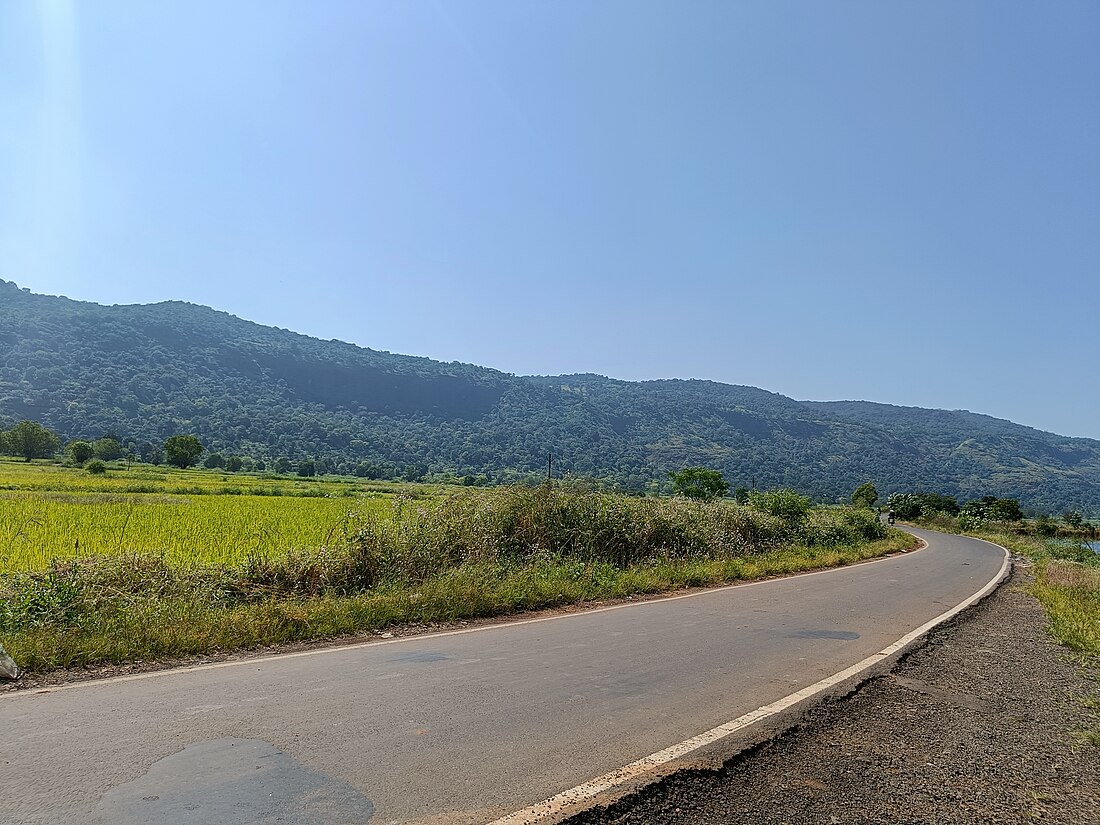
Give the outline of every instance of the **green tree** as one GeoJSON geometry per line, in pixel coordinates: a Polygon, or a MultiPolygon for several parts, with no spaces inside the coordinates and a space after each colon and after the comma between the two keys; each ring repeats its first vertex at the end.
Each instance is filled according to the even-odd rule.
{"type": "Polygon", "coordinates": [[[1022,520],[1024,516],[1019,501],[1015,499],[1009,499],[997,499],[989,506],[989,511],[992,518],[1003,521],[1018,521],[1022,520]]]}
{"type": "Polygon", "coordinates": [[[225,459],[220,453],[209,453],[204,460],[203,466],[209,469],[220,469],[225,467],[225,459]]]}
{"type": "Polygon", "coordinates": [[[304,477],[312,477],[316,475],[316,463],[311,459],[306,459],[298,463],[297,470],[297,475],[304,477]]]}
{"type": "Polygon", "coordinates": [[[894,493],[889,496],[887,500],[887,505],[889,509],[893,511],[896,517],[902,519],[912,519],[918,517],[922,514],[922,502],[919,496],[913,493],[894,493]]]}
{"type": "Polygon", "coordinates": [[[54,455],[60,447],[60,438],[50,430],[35,422],[29,420],[20,422],[8,432],[8,443],[11,454],[23,457],[28,462],[34,458],[48,458],[54,455]]]}
{"type": "Polygon", "coordinates": [[[104,461],[112,461],[122,457],[124,453],[123,447],[117,439],[108,436],[96,440],[92,445],[96,457],[104,461]]]}
{"type": "Polygon", "coordinates": [[[954,497],[936,493],[920,492],[915,494],[921,504],[921,514],[929,514],[935,512],[942,512],[951,515],[958,515],[961,510],[957,501],[954,497]]]}
{"type": "Polygon", "coordinates": [[[88,462],[86,469],[89,473],[98,475],[106,473],[107,467],[104,461],[97,458],[88,462]]]}
{"type": "Polygon", "coordinates": [[[164,456],[162,447],[156,444],[149,442],[141,442],[137,447],[136,451],[141,461],[157,466],[164,461],[164,456]]]}
{"type": "Polygon", "coordinates": [[[809,499],[788,488],[763,492],[755,491],[750,494],[750,504],[758,509],[791,522],[801,521],[809,512],[811,508],[811,503],[809,499]]]}
{"type": "Polygon", "coordinates": [[[81,440],[76,440],[68,444],[66,450],[74,464],[78,466],[82,466],[92,458],[94,457],[95,453],[93,446],[89,442],[81,440]]]}
{"type": "Polygon", "coordinates": [[[1063,521],[1069,526],[1073,528],[1080,528],[1085,520],[1080,512],[1072,510],[1067,510],[1063,515],[1063,521]]]}
{"type": "Polygon", "coordinates": [[[695,499],[710,500],[724,495],[729,491],[729,486],[720,471],[702,467],[690,467],[677,472],[669,472],[676,493],[695,499]]]}
{"type": "Polygon", "coordinates": [[[244,462],[241,456],[229,456],[226,460],[225,465],[226,469],[231,472],[238,472],[242,470],[244,462]]]}
{"type": "Polygon", "coordinates": [[[183,469],[194,465],[204,450],[203,446],[197,437],[193,435],[176,435],[167,439],[164,443],[164,453],[170,465],[183,469]]]}
{"type": "Polygon", "coordinates": [[[872,508],[878,499],[878,492],[875,486],[869,481],[858,486],[852,494],[851,499],[852,504],[857,507],[872,508]]]}
{"type": "Polygon", "coordinates": [[[748,503],[750,498],[750,490],[744,486],[740,486],[734,490],[734,498],[737,503],[743,505],[748,503]]]}

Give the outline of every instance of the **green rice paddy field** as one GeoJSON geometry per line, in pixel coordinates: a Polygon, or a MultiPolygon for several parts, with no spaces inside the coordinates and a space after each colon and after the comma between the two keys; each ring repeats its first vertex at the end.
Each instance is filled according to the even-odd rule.
{"type": "Polygon", "coordinates": [[[379,506],[393,491],[431,490],[403,485],[345,479],[308,479],[136,466],[111,468],[105,476],[93,476],[80,469],[49,464],[0,461],[0,572],[43,570],[51,560],[120,552],[163,553],[171,563],[234,563],[255,552],[266,553],[321,547],[339,535],[349,513],[379,506]]]}

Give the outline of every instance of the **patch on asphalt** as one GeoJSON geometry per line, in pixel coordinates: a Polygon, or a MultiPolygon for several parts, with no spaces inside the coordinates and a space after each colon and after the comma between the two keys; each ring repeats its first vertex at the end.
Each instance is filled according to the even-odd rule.
{"type": "Polygon", "coordinates": [[[821,639],[844,640],[855,640],[860,638],[860,634],[853,631],[827,630],[803,630],[791,635],[792,638],[821,639]]]}
{"type": "Polygon", "coordinates": [[[428,663],[442,661],[452,658],[447,654],[440,651],[410,651],[396,654],[390,657],[387,661],[391,663],[428,663]]]}
{"type": "Polygon", "coordinates": [[[177,753],[156,761],[144,776],[109,790],[96,809],[102,825],[263,825],[292,822],[301,825],[366,825],[375,811],[371,800],[343,781],[311,769],[265,741],[225,738],[192,744],[177,753]]]}

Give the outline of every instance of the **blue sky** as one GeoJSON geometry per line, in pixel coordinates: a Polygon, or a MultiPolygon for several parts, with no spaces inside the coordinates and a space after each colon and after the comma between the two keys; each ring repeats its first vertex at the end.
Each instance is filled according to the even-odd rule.
{"type": "Polygon", "coordinates": [[[186,299],[257,321],[380,349],[476,363],[518,373],[598,372],[622,378],[697,377],[754,385],[805,399],[858,399],[983,412],[1056,432],[1100,438],[1100,4],[1093,2],[765,2],[749,3],[539,2],[65,2],[0,4],[0,276],[36,291],[110,304],[186,299]]]}

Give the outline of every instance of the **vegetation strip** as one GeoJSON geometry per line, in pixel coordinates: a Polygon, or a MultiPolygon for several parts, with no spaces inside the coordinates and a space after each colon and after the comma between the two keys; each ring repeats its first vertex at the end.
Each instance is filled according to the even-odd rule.
{"type": "Polygon", "coordinates": [[[685,587],[721,584],[856,562],[911,547],[908,535],[887,532],[869,508],[811,508],[807,500],[789,491],[756,494],[749,505],[682,498],[634,498],[566,486],[457,490],[418,499],[399,495],[351,509],[326,531],[327,540],[318,547],[249,553],[232,563],[180,562],[167,555],[122,551],[53,559],[45,569],[0,573],[0,641],[27,672],[173,658],[360,634],[405,624],[431,625],[586,602],[665,592],[685,587]]]}

